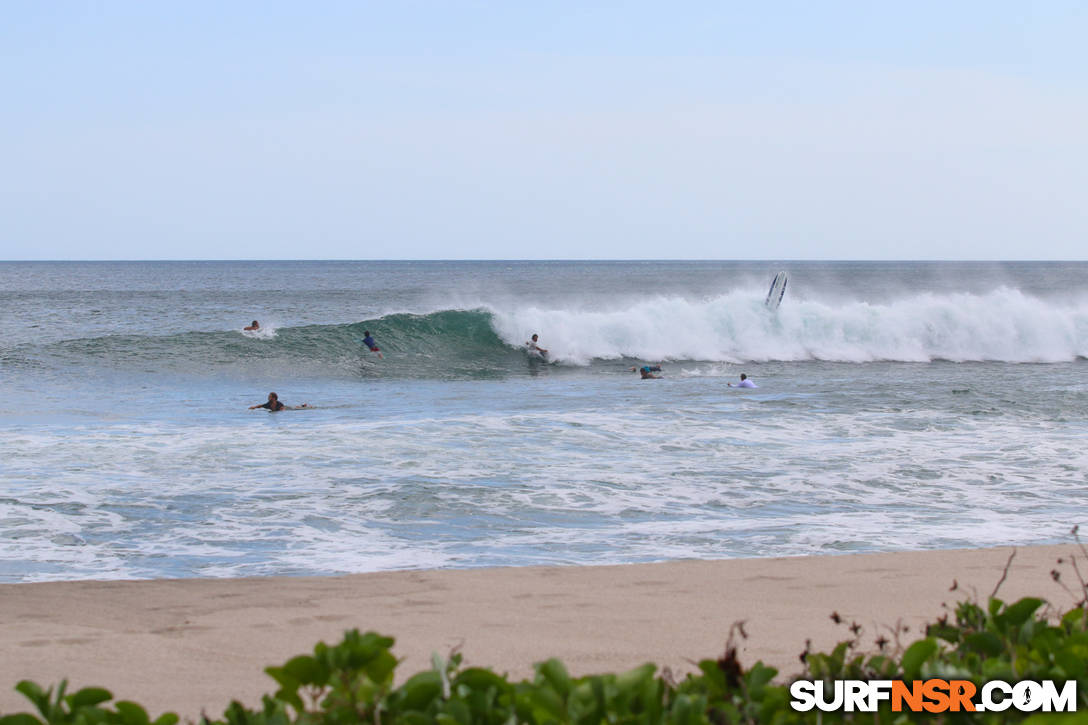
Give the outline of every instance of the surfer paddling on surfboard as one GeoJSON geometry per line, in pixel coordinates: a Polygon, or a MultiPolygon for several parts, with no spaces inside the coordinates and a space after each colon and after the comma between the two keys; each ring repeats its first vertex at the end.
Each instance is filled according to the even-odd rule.
{"type": "Polygon", "coordinates": [[[726,384],[730,387],[747,388],[756,388],[760,387],[752,381],[747,378],[746,374],[742,373],[740,376],[740,382],[734,386],[731,382],[726,384]]]}
{"type": "Polygon", "coordinates": [[[538,334],[533,333],[530,340],[525,343],[527,353],[533,356],[543,358],[547,356],[548,350],[540,347],[538,343],[538,334]]]}
{"type": "Polygon", "coordinates": [[[284,410],[307,408],[311,407],[305,403],[298,406],[288,406],[278,399],[278,395],[274,392],[269,392],[268,399],[264,404],[250,406],[248,410],[253,410],[259,408],[267,409],[271,412],[276,412],[284,410]]]}
{"type": "Polygon", "coordinates": [[[260,326],[258,320],[253,320],[251,325],[247,326],[242,329],[245,331],[260,331],[260,326]]]}
{"type": "Polygon", "coordinates": [[[631,371],[637,371],[641,374],[641,379],[658,379],[662,376],[652,374],[655,372],[661,372],[662,369],[660,365],[645,365],[640,367],[632,367],[628,369],[631,371]]]}

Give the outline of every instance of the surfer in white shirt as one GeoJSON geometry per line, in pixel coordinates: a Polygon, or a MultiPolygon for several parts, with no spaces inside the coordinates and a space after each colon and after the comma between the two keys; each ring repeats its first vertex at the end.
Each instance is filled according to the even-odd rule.
{"type": "Polygon", "coordinates": [[[536,352],[543,356],[548,355],[548,350],[541,348],[538,344],[538,334],[534,333],[531,337],[531,339],[525,343],[527,351],[536,352]]]}
{"type": "Polygon", "coordinates": [[[740,382],[734,386],[733,383],[727,383],[728,387],[749,388],[756,388],[760,387],[752,381],[748,379],[746,374],[742,373],[740,376],[740,382]]]}

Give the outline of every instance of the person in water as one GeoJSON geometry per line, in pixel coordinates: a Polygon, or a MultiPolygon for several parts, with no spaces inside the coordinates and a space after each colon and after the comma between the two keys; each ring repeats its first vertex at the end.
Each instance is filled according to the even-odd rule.
{"type": "MultiPolygon", "coordinates": [[[[742,373],[740,376],[740,382],[734,387],[743,388],[756,388],[760,387],[747,378],[746,374],[742,373]]],[[[731,383],[726,383],[730,388],[735,386],[731,383]]]]}
{"type": "Polygon", "coordinates": [[[635,371],[644,372],[661,372],[662,370],[661,365],[654,365],[652,366],[632,367],[628,369],[633,372],[635,371]]]}
{"type": "Polygon", "coordinates": [[[542,355],[548,355],[548,350],[540,347],[538,343],[538,336],[535,332],[531,337],[531,339],[525,343],[527,351],[536,352],[542,355]]]}
{"type": "Polygon", "coordinates": [[[260,327],[258,320],[253,320],[250,326],[244,327],[244,331],[259,331],[260,327]]]}
{"type": "MultiPolygon", "coordinates": [[[[268,395],[268,400],[263,404],[256,405],[248,407],[251,410],[261,408],[269,410],[271,412],[276,412],[287,409],[296,409],[286,405],[278,399],[278,394],[271,391],[268,395]]],[[[296,408],[309,408],[308,404],[304,403],[296,408]]]]}
{"type": "Polygon", "coordinates": [[[367,346],[370,351],[378,353],[379,358],[384,358],[376,342],[369,331],[364,331],[363,344],[367,346]]]}
{"type": "Polygon", "coordinates": [[[639,370],[642,379],[660,379],[661,376],[652,374],[655,371],[659,371],[661,370],[660,366],[642,366],[639,370]]]}

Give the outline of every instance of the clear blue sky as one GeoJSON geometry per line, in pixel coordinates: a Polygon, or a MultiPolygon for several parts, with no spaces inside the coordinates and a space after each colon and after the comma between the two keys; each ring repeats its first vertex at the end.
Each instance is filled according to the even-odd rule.
{"type": "Polygon", "coordinates": [[[1088,4],[1081,2],[701,2],[553,3],[381,2],[0,2],[0,259],[479,258],[1088,259],[1088,4]]]}

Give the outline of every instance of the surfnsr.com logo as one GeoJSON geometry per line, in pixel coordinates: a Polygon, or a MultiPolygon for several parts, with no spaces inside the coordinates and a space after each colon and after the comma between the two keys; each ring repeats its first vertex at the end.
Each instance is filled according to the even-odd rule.
{"type": "Polygon", "coordinates": [[[886,701],[893,712],[1001,712],[1011,708],[1024,712],[1075,712],[1077,699],[1075,679],[1059,683],[1052,680],[1009,682],[995,680],[987,682],[980,687],[967,680],[935,679],[907,681],[896,680],[836,680],[832,682],[804,680],[795,681],[790,685],[791,707],[796,711],[806,712],[816,709],[823,711],[877,712],[886,701]]]}

